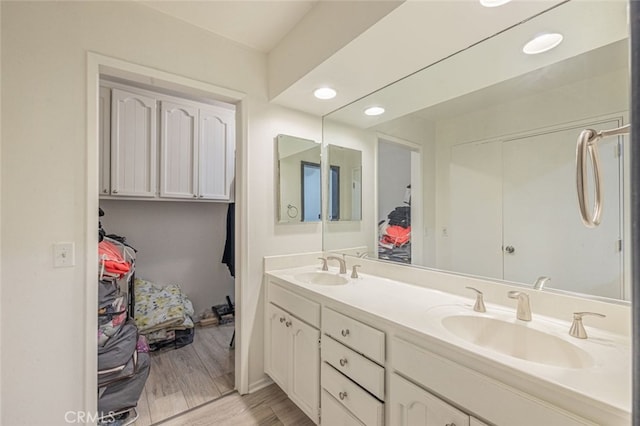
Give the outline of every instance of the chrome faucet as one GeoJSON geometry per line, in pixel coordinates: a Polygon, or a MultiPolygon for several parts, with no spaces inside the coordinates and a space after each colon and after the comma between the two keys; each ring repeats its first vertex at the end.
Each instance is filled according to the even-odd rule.
{"type": "Polygon", "coordinates": [[[322,261],[322,271],[328,271],[327,258],[322,257],[318,257],[318,259],[322,261]]]}
{"type": "Polygon", "coordinates": [[[540,290],[542,290],[547,283],[548,282],[552,279],[550,278],[545,276],[541,276],[537,278],[534,284],[533,289],[540,290]]]}
{"type": "Polygon", "coordinates": [[[575,312],[573,315],[573,321],[570,328],[569,333],[570,336],[575,337],[581,339],[587,339],[588,336],[582,322],[582,316],[589,315],[601,317],[606,317],[605,315],[597,313],[591,312],[575,312]]]}
{"type": "Polygon", "coordinates": [[[327,256],[326,260],[336,260],[339,262],[340,268],[339,273],[342,274],[346,274],[346,262],[344,258],[342,258],[335,256],[327,256]]]}
{"type": "Polygon", "coordinates": [[[529,296],[525,293],[517,291],[508,291],[508,297],[514,299],[518,299],[517,310],[517,319],[524,321],[531,321],[531,311],[529,299],[529,296]]]}
{"type": "Polygon", "coordinates": [[[483,293],[475,288],[467,286],[466,288],[472,290],[477,293],[476,294],[476,300],[473,309],[475,312],[479,312],[483,313],[486,312],[486,308],[483,299],[483,293]]]}

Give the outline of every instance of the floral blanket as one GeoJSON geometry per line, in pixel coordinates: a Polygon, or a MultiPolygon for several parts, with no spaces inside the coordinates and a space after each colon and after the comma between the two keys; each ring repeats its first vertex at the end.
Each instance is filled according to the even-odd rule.
{"type": "Polygon", "coordinates": [[[194,326],[191,318],[194,314],[193,305],[177,284],[172,284],[165,287],[160,287],[151,282],[136,278],[134,287],[135,307],[134,319],[140,333],[148,335],[154,332],[190,328],[194,326]]]}

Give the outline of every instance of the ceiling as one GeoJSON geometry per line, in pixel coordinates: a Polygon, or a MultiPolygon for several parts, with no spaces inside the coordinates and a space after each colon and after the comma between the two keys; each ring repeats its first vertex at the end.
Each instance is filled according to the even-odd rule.
{"type": "Polygon", "coordinates": [[[514,0],[501,8],[483,8],[477,0],[240,0],[231,1],[155,0],[140,2],[147,6],[267,54],[270,102],[319,116],[325,115],[399,79],[564,1],[560,0],[514,0]],[[334,100],[320,101],[312,97],[313,90],[324,85],[333,86],[339,94],[334,100]]]}
{"type": "Polygon", "coordinates": [[[282,39],[302,18],[314,5],[319,0],[237,0],[233,1],[215,0],[172,0],[164,1],[156,0],[154,1],[141,1],[142,4],[221,36],[232,40],[256,50],[267,53],[273,49],[282,39]]]}

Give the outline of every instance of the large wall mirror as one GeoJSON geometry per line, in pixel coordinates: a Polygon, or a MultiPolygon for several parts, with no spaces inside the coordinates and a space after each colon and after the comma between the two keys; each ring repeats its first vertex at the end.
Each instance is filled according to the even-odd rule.
{"type": "Polygon", "coordinates": [[[601,227],[590,229],[583,226],[577,205],[575,167],[576,140],[582,128],[607,129],[627,124],[630,100],[627,1],[592,1],[571,0],[451,56],[324,117],[323,128],[325,143],[343,139],[362,152],[362,168],[372,172],[362,177],[362,220],[358,227],[324,226],[324,250],[355,250],[368,257],[518,283],[531,287],[540,277],[548,277],[544,288],[618,300],[629,300],[629,175],[627,137],[609,138],[600,145],[605,203],[601,227]],[[523,54],[523,44],[541,32],[561,32],[565,39],[556,48],[536,55],[523,54]],[[383,106],[387,112],[374,118],[362,113],[371,106],[383,106]]]}
{"type": "Polygon", "coordinates": [[[321,221],[321,144],[312,140],[281,134],[276,137],[277,150],[278,194],[278,219],[281,224],[289,223],[316,222],[321,221]]]}

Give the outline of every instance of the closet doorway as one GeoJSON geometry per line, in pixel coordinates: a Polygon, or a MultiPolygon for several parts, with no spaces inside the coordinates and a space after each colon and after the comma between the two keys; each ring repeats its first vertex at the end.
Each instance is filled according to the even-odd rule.
{"type": "MultiPolygon", "coordinates": [[[[184,139],[196,143],[208,126],[214,126],[212,134],[230,131],[235,141],[235,124],[224,123],[226,111],[214,120],[205,121],[216,111],[235,107],[228,101],[241,99],[241,95],[224,89],[217,95],[215,86],[207,95],[201,82],[189,87],[190,80],[93,54],[89,69],[89,106],[95,102],[97,121],[93,121],[92,106],[88,112],[89,140],[94,128],[98,137],[93,148],[88,148],[90,160],[94,154],[97,162],[88,161],[88,188],[99,186],[99,194],[89,194],[88,215],[96,215],[99,206],[105,212],[100,222],[107,235],[123,237],[128,244],[137,250],[135,258],[135,282],[125,296],[131,300],[129,316],[149,342],[150,372],[137,404],[138,418],[135,424],[140,426],[154,424],[219,398],[236,390],[237,377],[235,341],[240,342],[240,330],[235,329],[235,300],[239,290],[235,283],[235,257],[223,264],[223,254],[235,230],[235,212],[231,190],[224,194],[225,182],[233,181],[233,176],[219,172],[220,167],[203,169],[200,177],[192,179],[193,199],[183,199],[182,180],[162,171],[168,158],[192,158],[194,168],[200,163],[194,153],[204,157],[220,145],[179,145],[172,151],[167,149],[168,137],[184,139]],[[134,168],[134,174],[117,174],[118,155],[151,155],[154,151],[141,144],[132,150],[123,140],[111,145],[120,130],[114,122],[120,112],[114,108],[112,97],[104,98],[105,88],[120,91],[118,100],[129,99],[128,92],[144,95],[131,101],[134,116],[149,119],[142,128],[148,129],[148,141],[157,138],[155,161],[152,156],[149,164],[158,166],[156,186],[151,195],[125,195],[113,186],[114,179],[135,176],[126,190],[138,190],[138,183],[149,185],[145,167],[134,168]],[[173,322],[166,327],[151,327],[141,310],[147,302],[147,312],[160,311],[169,303],[172,314],[178,299],[183,313],[182,322],[173,322]],[[148,92],[158,92],[154,112],[148,92]],[[182,124],[205,117],[189,130],[182,124]],[[183,104],[170,103],[167,98],[185,97],[183,104]],[[177,125],[178,132],[165,132],[169,122],[177,125]],[[111,186],[108,193],[103,190],[105,182],[111,186]],[[99,171],[92,167],[91,163],[100,165],[99,171]],[[227,130],[220,130],[219,123],[223,123],[227,130]],[[132,85],[128,91],[122,85],[132,85]],[[144,84],[153,81],[153,87],[144,84]],[[93,92],[100,85],[100,91],[93,92]]],[[[97,316],[94,309],[97,290],[88,292],[88,318],[97,316]]],[[[228,155],[222,165],[224,170],[235,163],[235,149],[223,147],[228,155]]],[[[94,250],[88,249],[87,276],[95,277],[93,264],[94,250]]],[[[88,342],[96,341],[94,331],[88,342]]],[[[229,253],[236,254],[232,243],[229,253]]],[[[95,370],[86,374],[95,377],[95,370]]],[[[235,119],[235,109],[229,115],[235,119]]]]}
{"type": "Polygon", "coordinates": [[[377,153],[377,226],[376,230],[377,252],[378,258],[402,263],[422,265],[423,254],[423,225],[421,147],[411,142],[381,134],[378,138],[377,153]]]}

